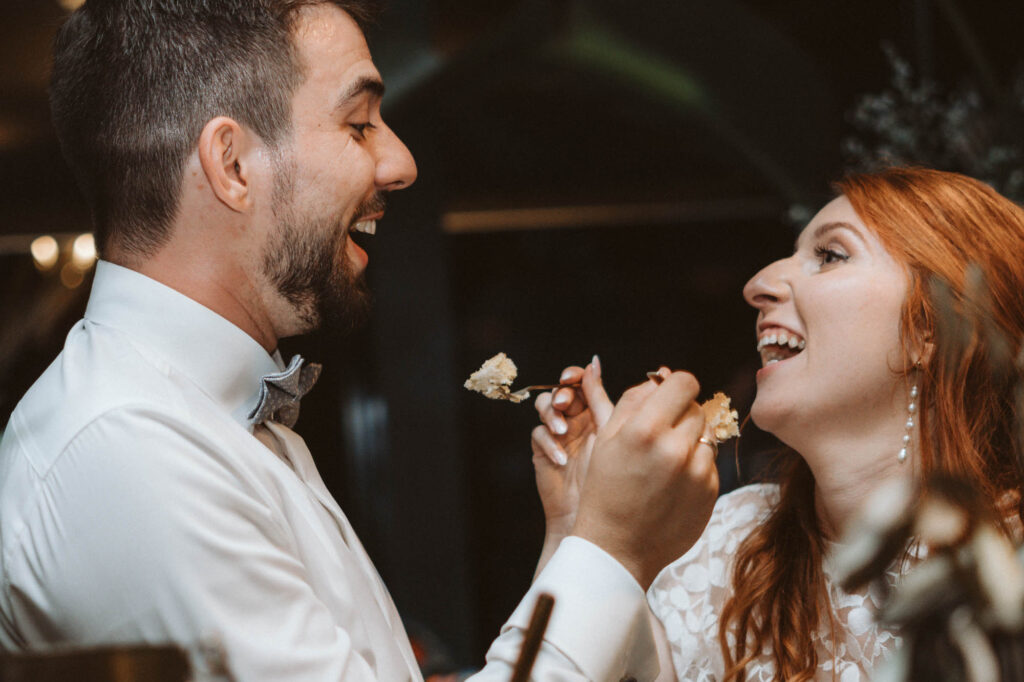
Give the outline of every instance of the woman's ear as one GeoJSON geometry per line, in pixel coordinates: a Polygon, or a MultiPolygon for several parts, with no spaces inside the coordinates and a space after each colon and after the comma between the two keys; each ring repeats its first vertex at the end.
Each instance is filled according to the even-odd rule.
{"type": "Polygon", "coordinates": [[[223,204],[234,211],[241,212],[248,210],[251,202],[249,169],[244,161],[244,151],[250,137],[236,121],[227,117],[217,117],[207,122],[200,135],[198,146],[198,156],[201,167],[213,192],[223,204]]]}
{"type": "Polygon", "coordinates": [[[920,362],[925,366],[929,365],[934,355],[935,349],[935,344],[931,342],[925,342],[923,351],[922,356],[920,362]]]}
{"type": "Polygon", "coordinates": [[[935,351],[935,344],[929,341],[925,341],[922,345],[920,350],[914,353],[911,358],[915,367],[919,368],[923,367],[927,367],[930,363],[935,351]]]}

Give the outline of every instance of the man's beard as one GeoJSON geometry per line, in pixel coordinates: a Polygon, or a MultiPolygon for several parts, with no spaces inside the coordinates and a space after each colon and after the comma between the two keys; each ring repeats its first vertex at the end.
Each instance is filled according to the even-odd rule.
{"type": "MultiPolygon", "coordinates": [[[[274,212],[277,219],[277,233],[263,255],[263,272],[282,296],[291,304],[301,320],[301,334],[321,328],[333,331],[352,332],[362,326],[367,320],[370,306],[370,293],[363,273],[356,271],[345,250],[349,229],[342,229],[342,215],[301,215],[295,202],[293,167],[280,164],[276,172],[273,199],[274,212]]],[[[376,193],[355,210],[355,218],[384,210],[384,194],[376,193]]]]}

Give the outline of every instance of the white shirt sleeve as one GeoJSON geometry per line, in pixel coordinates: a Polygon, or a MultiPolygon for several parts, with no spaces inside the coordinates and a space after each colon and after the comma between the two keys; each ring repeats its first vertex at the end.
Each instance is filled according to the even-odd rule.
{"type": "MultiPolygon", "coordinates": [[[[276,505],[256,483],[199,430],[147,408],[126,408],[105,414],[82,429],[37,481],[31,508],[22,509],[24,523],[15,543],[4,545],[5,598],[0,623],[18,623],[19,635],[29,642],[63,640],[83,645],[124,642],[201,644],[204,640],[218,642],[226,654],[228,667],[239,680],[266,682],[367,681],[380,677],[380,661],[367,660],[353,641],[353,635],[316,593],[291,528],[276,505]]],[[[545,640],[533,670],[533,680],[652,680],[658,672],[644,592],[625,568],[598,547],[577,537],[565,539],[488,652],[486,668],[476,677],[478,682],[508,680],[539,592],[550,592],[556,599],[545,640]]]]}
{"type": "Polygon", "coordinates": [[[612,557],[595,545],[579,537],[569,537],[564,540],[517,608],[488,652],[486,668],[471,679],[477,682],[507,680],[518,656],[537,597],[545,591],[556,598],[545,637],[532,672],[532,679],[566,681],[635,679],[639,682],[655,679],[658,673],[657,657],[644,592],[629,572],[612,557]]]}
{"type": "Polygon", "coordinates": [[[313,682],[374,679],[371,666],[354,650],[350,637],[314,593],[285,526],[247,485],[243,473],[230,470],[198,432],[164,421],[162,415],[126,410],[102,416],[81,431],[45,478],[47,489],[27,521],[17,549],[5,547],[13,615],[29,641],[48,641],[54,633],[77,644],[132,642],[199,644],[210,639],[226,652],[228,666],[238,680],[313,682]]]}

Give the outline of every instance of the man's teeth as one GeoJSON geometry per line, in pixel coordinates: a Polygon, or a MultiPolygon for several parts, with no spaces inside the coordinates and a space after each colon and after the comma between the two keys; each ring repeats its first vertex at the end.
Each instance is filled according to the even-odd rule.
{"type": "Polygon", "coordinates": [[[355,223],[352,228],[355,231],[371,235],[374,235],[376,231],[376,220],[366,220],[355,223]]]}
{"type": "Polygon", "coordinates": [[[760,337],[757,344],[758,353],[768,346],[785,346],[793,350],[803,350],[806,346],[806,341],[794,334],[789,334],[783,332],[767,334],[760,337]]]}

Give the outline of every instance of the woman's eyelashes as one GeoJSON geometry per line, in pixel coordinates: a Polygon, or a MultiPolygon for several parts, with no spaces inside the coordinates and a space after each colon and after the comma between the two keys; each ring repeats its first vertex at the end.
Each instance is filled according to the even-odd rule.
{"type": "Polygon", "coordinates": [[[825,266],[849,260],[849,255],[838,246],[827,245],[829,246],[818,246],[814,248],[814,253],[818,261],[819,266],[825,266]]]}

